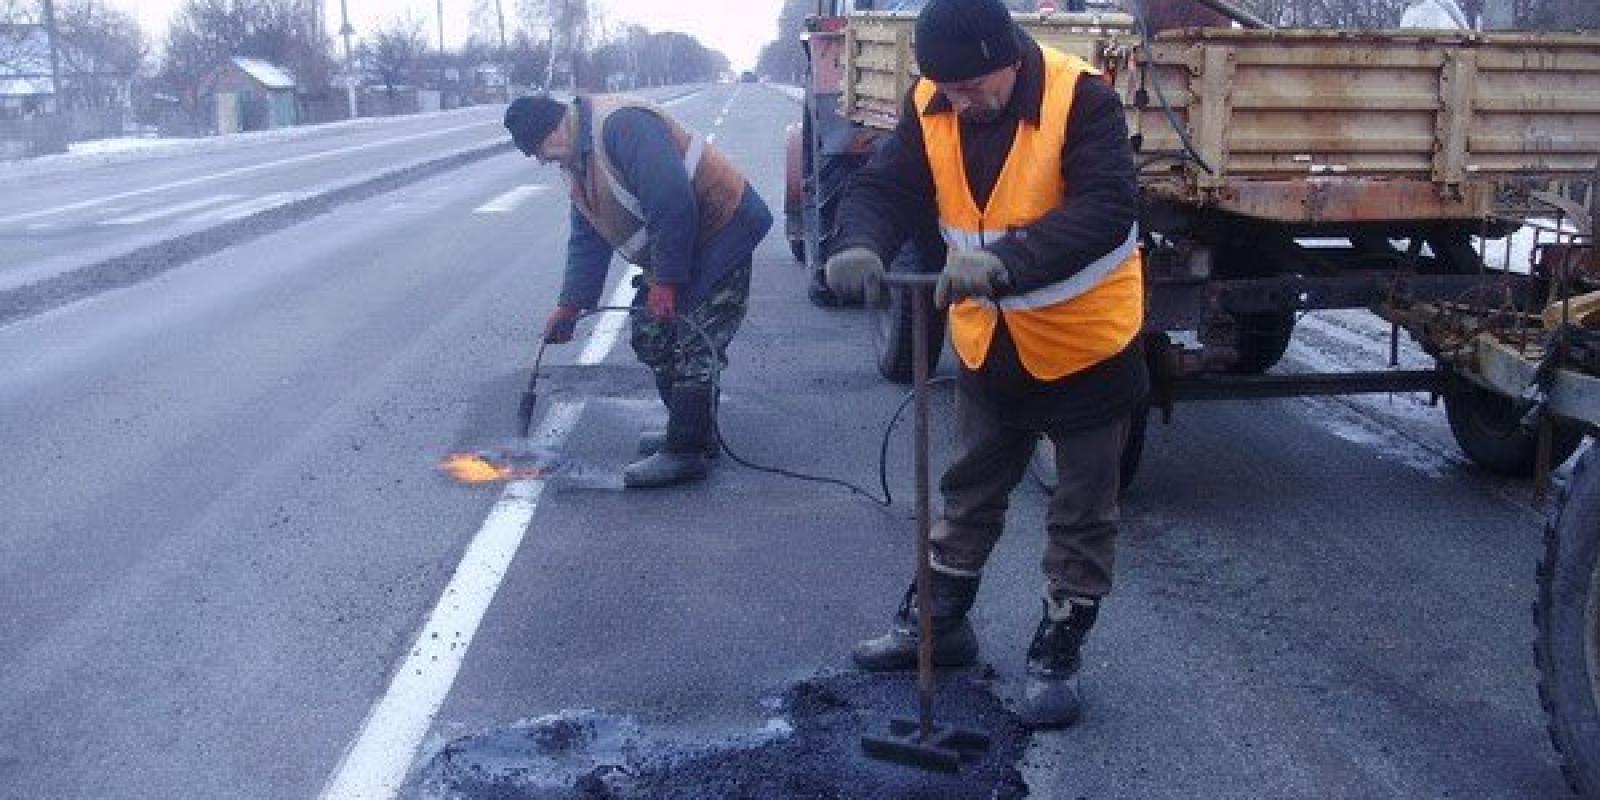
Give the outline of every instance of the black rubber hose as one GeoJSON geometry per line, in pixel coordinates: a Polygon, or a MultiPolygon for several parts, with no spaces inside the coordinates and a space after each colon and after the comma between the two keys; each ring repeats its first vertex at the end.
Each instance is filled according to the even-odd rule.
{"type": "MultiPolygon", "coordinates": [[[[889,486],[887,469],[888,451],[893,431],[914,397],[914,391],[908,391],[885,426],[880,444],[878,469],[881,497],[854,483],[834,477],[814,475],[794,470],[765,465],[750,461],[733,450],[723,435],[720,424],[713,426],[720,448],[736,463],[749,469],[796,480],[834,485],[863,496],[877,505],[886,508],[892,506],[893,498],[889,486]]],[[[537,403],[537,384],[542,372],[542,363],[548,343],[541,338],[527,387],[524,391],[518,411],[518,419],[521,435],[526,438],[530,429],[534,408],[537,403]]],[[[703,326],[685,316],[678,316],[678,320],[703,340],[709,352],[716,352],[715,343],[703,326]]],[[[574,321],[603,313],[637,313],[642,310],[631,306],[602,306],[580,312],[574,321]]],[[[712,380],[713,387],[719,391],[722,365],[720,357],[716,360],[712,380]]],[[[929,386],[952,381],[949,376],[930,380],[929,386]]]]}

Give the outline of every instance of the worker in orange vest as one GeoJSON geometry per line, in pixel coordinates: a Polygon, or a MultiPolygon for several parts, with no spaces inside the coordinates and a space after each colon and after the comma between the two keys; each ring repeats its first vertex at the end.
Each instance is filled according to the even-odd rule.
{"type": "Polygon", "coordinates": [[[927,601],[934,620],[936,664],[961,667],[977,661],[977,638],[967,618],[989,553],[1001,534],[1010,493],[1024,473],[1040,434],[1053,440],[1059,481],[1049,507],[1042,617],[1028,650],[1022,719],[1035,727],[1068,726],[1078,717],[1080,649],[1112,584],[1121,458],[1132,415],[1147,393],[1148,381],[1139,335],[1145,313],[1134,168],[1120,99],[1085,61],[1035,42],[1017,27],[999,0],[931,0],[916,20],[915,53],[922,76],[906,94],[896,130],[854,177],[837,215],[841,229],[824,271],[831,288],[845,296],[876,294],[887,260],[914,230],[936,218],[947,249],[934,300],[948,309],[950,337],[959,358],[957,451],[939,483],[945,507],[932,532],[932,597],[920,598],[909,588],[888,634],[858,644],[853,659],[867,670],[910,669],[917,660],[916,608],[927,601]]]}

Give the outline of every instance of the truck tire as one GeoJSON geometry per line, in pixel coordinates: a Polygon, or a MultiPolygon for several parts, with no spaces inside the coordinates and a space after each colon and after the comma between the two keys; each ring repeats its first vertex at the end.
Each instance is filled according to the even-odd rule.
{"type": "MultiPolygon", "coordinates": [[[[1287,350],[1296,323],[1296,311],[1292,310],[1233,314],[1233,345],[1239,358],[1229,369],[1231,373],[1248,375],[1261,374],[1277,364],[1287,350]]],[[[1225,279],[1265,278],[1286,273],[1288,269],[1262,250],[1235,243],[1218,246],[1216,250],[1218,276],[1225,279]]]]}
{"type": "Polygon", "coordinates": [[[1535,657],[1539,675],[1539,697],[1549,717],[1549,732],[1569,784],[1581,798],[1600,798],[1600,467],[1594,463],[1600,456],[1592,449],[1579,460],[1545,528],[1545,551],[1538,570],[1538,595],[1534,610],[1536,625],[1535,657]]]}
{"type": "MultiPolygon", "coordinates": [[[[1147,401],[1139,404],[1132,413],[1128,437],[1123,450],[1120,468],[1120,488],[1125,491],[1131,486],[1140,465],[1146,440],[1150,407],[1147,401]]],[[[1053,492],[1057,483],[1054,445],[1048,437],[1040,436],[1031,461],[1029,470],[1035,481],[1048,492],[1053,492]]]]}
{"type": "MultiPolygon", "coordinates": [[[[1526,478],[1532,476],[1536,465],[1537,433],[1521,425],[1518,403],[1513,399],[1470,384],[1464,384],[1443,394],[1449,427],[1459,447],[1475,464],[1491,472],[1509,477],[1526,478]]],[[[1575,451],[1581,440],[1581,432],[1570,426],[1556,425],[1552,443],[1551,468],[1560,465],[1575,451]]]]}
{"type": "Polygon", "coordinates": [[[1239,314],[1236,319],[1237,332],[1235,344],[1239,358],[1232,368],[1233,372],[1239,374],[1261,374],[1279,362],[1285,353],[1292,337],[1296,319],[1295,311],[1239,314]]]}
{"type": "MultiPolygon", "coordinates": [[[[927,292],[886,291],[885,297],[873,311],[873,343],[878,371],[886,380],[901,384],[910,384],[914,377],[913,296],[921,298],[923,302],[931,302],[927,292]]],[[[947,316],[935,309],[929,308],[927,342],[930,374],[936,371],[944,345],[947,316]]],[[[915,247],[907,242],[889,266],[891,272],[922,272],[915,247]]]]}

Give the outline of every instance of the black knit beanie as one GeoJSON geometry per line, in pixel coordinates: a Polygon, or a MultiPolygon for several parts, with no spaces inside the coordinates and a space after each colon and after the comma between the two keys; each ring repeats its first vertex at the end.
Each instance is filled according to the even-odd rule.
{"type": "Polygon", "coordinates": [[[567,110],[567,105],[545,95],[529,97],[519,97],[508,106],[504,118],[504,125],[510,133],[517,148],[526,156],[533,156],[543,142],[561,121],[567,110]]]}
{"type": "Polygon", "coordinates": [[[1000,0],[931,0],[919,14],[915,29],[915,54],[922,76],[938,83],[966,81],[1017,63],[1020,58],[1020,46],[1010,12],[1000,0]]]}

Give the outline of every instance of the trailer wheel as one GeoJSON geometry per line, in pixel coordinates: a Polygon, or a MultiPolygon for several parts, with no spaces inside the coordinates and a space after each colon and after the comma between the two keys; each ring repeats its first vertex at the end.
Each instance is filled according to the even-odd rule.
{"type": "Polygon", "coordinates": [[[1236,319],[1237,332],[1235,343],[1239,358],[1231,370],[1238,374],[1261,374],[1278,363],[1284,355],[1291,340],[1296,321],[1295,311],[1239,314],[1236,319]]]}
{"type": "MultiPolygon", "coordinates": [[[[1534,473],[1537,451],[1537,433],[1521,425],[1521,411],[1516,400],[1473,385],[1464,385],[1444,394],[1447,419],[1458,446],[1477,465],[1491,472],[1512,477],[1526,478],[1534,473]]],[[[1570,426],[1556,425],[1552,443],[1551,467],[1562,464],[1576,449],[1581,440],[1581,432],[1570,426]]]]}
{"type": "MultiPolygon", "coordinates": [[[[885,291],[886,298],[873,310],[873,341],[878,371],[887,380],[901,384],[912,383],[914,375],[913,296],[921,298],[923,302],[932,302],[925,292],[885,291]]],[[[930,374],[936,371],[944,346],[946,323],[946,315],[931,307],[928,314],[927,347],[930,374]]],[[[892,272],[918,272],[922,270],[914,245],[907,243],[901,249],[888,269],[892,272]]]]}
{"type": "MultiPolygon", "coordinates": [[[[1148,401],[1143,401],[1132,411],[1128,436],[1123,449],[1120,468],[1120,489],[1127,490],[1136,476],[1141,461],[1146,439],[1150,407],[1148,401]]],[[[1036,482],[1047,491],[1053,492],[1057,484],[1054,445],[1048,437],[1040,436],[1030,463],[1030,473],[1036,482]]]]}
{"type": "Polygon", "coordinates": [[[1539,697],[1549,717],[1549,732],[1568,781],[1581,798],[1600,798],[1600,468],[1593,463],[1600,456],[1592,449],[1578,462],[1545,529],[1545,552],[1538,571],[1538,596],[1534,611],[1537,629],[1535,652],[1539,675],[1539,697]]]}

